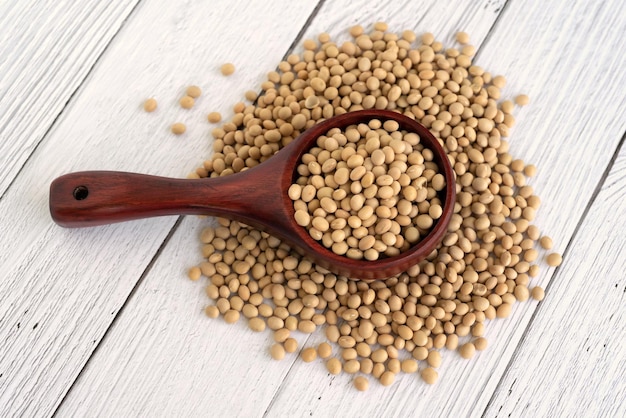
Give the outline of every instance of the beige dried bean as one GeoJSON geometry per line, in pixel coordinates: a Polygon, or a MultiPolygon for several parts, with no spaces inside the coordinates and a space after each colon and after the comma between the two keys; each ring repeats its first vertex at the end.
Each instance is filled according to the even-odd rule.
{"type": "Polygon", "coordinates": [[[285,349],[282,345],[278,343],[274,343],[270,348],[270,352],[271,356],[274,360],[282,360],[285,356],[285,349]]]}
{"type": "Polygon", "coordinates": [[[558,266],[562,263],[562,257],[560,254],[556,253],[551,253],[547,255],[546,260],[548,265],[553,267],[558,266]]]}
{"type": "Polygon", "coordinates": [[[231,63],[224,63],[220,68],[221,73],[226,76],[232,75],[235,71],[235,66],[231,63]]]}
{"type": "Polygon", "coordinates": [[[438,378],[438,374],[437,372],[434,368],[428,367],[424,369],[423,369],[421,373],[422,378],[426,383],[431,385],[435,383],[438,378]]]}
{"type": "Polygon", "coordinates": [[[155,111],[158,105],[156,99],[152,98],[149,98],[144,102],[143,107],[145,111],[150,113],[151,112],[155,111]]]}
{"type": "Polygon", "coordinates": [[[315,348],[309,347],[302,350],[301,355],[301,357],[306,363],[314,361],[317,357],[317,352],[315,348]]]}
{"type": "Polygon", "coordinates": [[[367,391],[369,386],[369,382],[367,378],[362,376],[356,376],[353,382],[356,389],[360,391],[367,391]]]}
{"type": "Polygon", "coordinates": [[[340,361],[336,358],[330,358],[326,363],[327,370],[332,374],[334,375],[338,375],[341,371],[342,369],[342,365],[340,361]]]}

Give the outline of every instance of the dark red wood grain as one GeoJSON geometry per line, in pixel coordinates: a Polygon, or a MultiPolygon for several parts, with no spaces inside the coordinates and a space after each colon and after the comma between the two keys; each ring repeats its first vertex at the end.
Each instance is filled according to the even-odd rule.
{"type": "Polygon", "coordinates": [[[225,217],[254,226],[280,238],[311,258],[319,265],[331,271],[351,278],[366,279],[386,278],[407,270],[430,254],[443,237],[453,212],[456,192],[454,173],[445,152],[437,140],[426,128],[410,118],[393,111],[364,110],[344,114],[324,121],[309,129],[265,163],[237,174],[212,179],[177,179],[122,172],[96,171],[71,173],[58,178],[50,185],[50,212],[55,222],[66,227],[94,226],[155,216],[189,214],[199,214],[225,217]],[[341,128],[375,119],[396,120],[402,129],[418,133],[423,145],[434,152],[434,160],[446,179],[446,187],[440,194],[444,203],[443,214],[435,223],[429,234],[412,248],[396,256],[373,261],[355,260],[334,253],[310,237],[307,231],[295,223],[293,203],[287,195],[287,190],[294,180],[295,170],[303,154],[314,145],[318,137],[334,127],[341,128]]]}

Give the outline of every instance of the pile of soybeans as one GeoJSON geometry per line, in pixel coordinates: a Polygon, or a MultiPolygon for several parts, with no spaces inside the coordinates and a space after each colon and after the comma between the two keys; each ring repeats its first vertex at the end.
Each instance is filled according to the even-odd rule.
{"type": "MultiPolygon", "coordinates": [[[[535,167],[511,156],[506,138],[514,124],[513,109],[529,102],[524,94],[512,100],[499,100],[506,78],[493,75],[471,62],[475,52],[465,32],[456,34],[458,45],[447,49],[428,32],[418,37],[411,30],[397,34],[388,32],[386,24],[378,22],[368,34],[359,26],[349,29],[353,40],[336,44],[324,32],[315,40],[305,40],[303,53],[288,56],[261,86],[261,94],[246,92],[248,103],[236,103],[232,119],[213,130],[213,155],[189,177],[213,177],[229,175],[263,163],[308,128],[326,118],[361,109],[386,109],[398,111],[424,124],[441,142],[455,170],[457,198],[453,216],[442,243],[427,259],[394,277],[376,281],[360,281],[338,276],[318,266],[276,238],[237,222],[218,218],[218,226],[207,226],[201,233],[203,261],[188,272],[194,281],[203,276],[209,281],[205,291],[213,302],[205,310],[210,318],[222,317],[228,324],[244,320],[253,331],[272,330],[274,342],[268,352],[276,361],[295,351],[307,363],[320,357],[330,373],[352,373],[357,390],[366,390],[372,377],[389,386],[398,373],[418,373],[429,385],[437,381],[442,350],[456,351],[467,360],[488,346],[484,334],[486,321],[509,316],[514,302],[543,298],[543,289],[529,285],[539,272],[538,245],[549,250],[552,241],[531,223],[541,202],[526,181],[537,172],[535,167]],[[292,333],[311,333],[321,330],[329,341],[316,347],[299,347],[292,333]]],[[[322,186],[298,206],[308,215],[323,206],[322,214],[336,208],[336,202],[325,201],[329,194],[317,195],[322,186]]],[[[417,225],[439,214],[437,198],[415,211],[417,225]]],[[[373,258],[379,255],[368,242],[360,246],[356,237],[356,250],[373,258]]],[[[328,244],[347,251],[339,232],[328,244]]],[[[549,254],[546,261],[551,267],[560,264],[560,254],[549,254]]],[[[397,229],[385,250],[406,237],[397,229]]],[[[404,209],[395,204],[383,211],[396,214],[404,209]]],[[[385,190],[385,198],[393,198],[401,189],[385,190]]],[[[324,229],[331,222],[319,220],[316,224],[324,229]]],[[[367,212],[367,218],[378,216],[375,210],[367,212]]],[[[412,228],[409,239],[418,239],[412,228]]],[[[378,180],[385,188],[388,178],[378,180]]],[[[411,189],[408,200],[417,198],[411,189]]],[[[407,201],[406,196],[394,202],[407,201]]]]}

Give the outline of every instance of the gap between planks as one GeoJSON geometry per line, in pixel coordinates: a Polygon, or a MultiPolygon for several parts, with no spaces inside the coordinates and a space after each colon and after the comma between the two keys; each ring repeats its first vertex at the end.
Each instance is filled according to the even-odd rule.
{"type": "Polygon", "coordinates": [[[472,60],[474,63],[479,61],[480,54],[483,50],[483,46],[491,37],[502,16],[503,16],[510,3],[511,0],[506,0],[502,7],[499,9],[498,14],[490,28],[484,38],[480,43],[480,44],[476,46],[476,52],[472,60]]]}
{"type": "MultiPolygon", "coordinates": [[[[580,229],[597,197],[602,189],[617,159],[626,140],[626,130],[622,136],[613,154],[595,188],[585,208],[576,225],[563,253],[563,258],[566,259],[569,251],[575,241],[580,229]]],[[[538,313],[542,308],[542,304],[540,303],[533,312],[529,321],[521,336],[520,340],[508,362],[494,390],[480,417],[486,417],[486,413],[493,405],[496,393],[499,391],[511,366],[516,360],[520,352],[520,348],[527,339],[528,332],[532,328],[535,319],[538,313]]],[[[560,266],[557,266],[552,276],[552,278],[547,284],[545,289],[547,294],[555,281],[559,279],[560,266]]]]}

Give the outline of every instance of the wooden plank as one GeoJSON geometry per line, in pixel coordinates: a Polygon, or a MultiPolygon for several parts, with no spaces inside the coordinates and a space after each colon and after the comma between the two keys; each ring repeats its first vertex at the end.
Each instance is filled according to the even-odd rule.
{"type": "Polygon", "coordinates": [[[268,353],[272,334],[251,332],[243,318],[235,325],[226,324],[222,319],[210,319],[202,312],[208,301],[202,284],[185,279],[183,266],[197,263],[197,239],[202,227],[212,221],[189,217],[185,218],[117,320],[58,410],[58,416],[83,416],[87,414],[101,416],[259,416],[276,391],[291,365],[289,359],[279,362],[272,360],[268,353]]]}
{"type": "Polygon", "coordinates": [[[626,415],[626,347],[623,342],[626,331],[626,241],[624,235],[626,228],[626,148],[622,146],[621,152],[602,188],[565,255],[567,262],[560,268],[551,282],[545,300],[540,304],[525,336],[516,350],[515,355],[486,410],[486,416],[574,416],[582,414],[589,416],[610,416],[617,417],[626,415]]]}
{"type": "MultiPolygon", "coordinates": [[[[320,361],[308,365],[288,357],[289,375],[278,385],[284,372],[283,363],[272,363],[264,353],[269,340],[256,334],[250,337],[262,355],[254,358],[237,344],[249,339],[240,325],[233,329],[205,319],[215,341],[202,334],[199,344],[174,342],[189,340],[194,325],[180,326],[181,321],[190,321],[183,310],[155,317],[151,313],[170,305],[166,294],[151,302],[154,292],[147,283],[164,288],[175,275],[181,275],[174,250],[167,244],[158,262],[153,267],[60,409],[61,415],[80,414],[92,410],[105,414],[131,414],[140,410],[166,414],[192,410],[185,402],[193,403],[194,413],[209,415],[223,413],[261,415],[269,404],[268,416],[296,415],[383,416],[426,415],[481,415],[536,305],[532,302],[516,306],[510,319],[489,324],[487,333],[493,346],[470,362],[460,360],[456,354],[445,352],[439,383],[434,387],[426,387],[414,376],[405,376],[388,389],[373,383],[369,393],[360,394],[352,390],[349,376],[328,377],[320,361]],[[160,332],[161,341],[148,338],[152,332],[160,332]],[[249,368],[264,368],[258,375],[249,368]],[[204,362],[210,362],[211,372],[204,368],[204,362]],[[266,398],[273,391],[277,391],[276,398],[266,398]],[[250,376],[250,383],[241,383],[250,376]]],[[[586,187],[593,189],[616,146],[624,126],[618,115],[624,110],[623,91],[607,87],[623,80],[623,75],[613,71],[618,80],[604,80],[584,64],[593,58],[603,68],[615,69],[621,56],[609,52],[620,50],[618,33],[601,33],[602,26],[595,28],[595,18],[619,28],[613,16],[619,16],[619,3],[569,4],[563,2],[550,5],[509,5],[481,53],[478,63],[508,75],[511,83],[504,94],[529,93],[534,101],[532,106],[519,112],[519,122],[512,136],[513,154],[538,164],[541,175],[533,182],[546,202],[537,222],[554,237],[560,251],[565,248],[587,201],[575,204],[569,199],[570,191],[586,187]],[[572,116],[586,99],[601,97],[611,111],[591,121],[572,116]],[[586,143],[593,132],[605,128],[606,136],[596,143],[597,155],[589,157],[575,151],[586,143]],[[570,163],[581,168],[563,180],[558,176],[570,163]],[[555,52],[537,53],[536,42],[547,42],[555,52]],[[600,52],[587,48],[587,41],[607,46],[600,52]],[[581,82],[582,77],[598,80],[598,84],[588,85],[581,82]],[[527,71],[523,65],[542,68],[539,74],[527,71]],[[554,137],[558,133],[545,152],[546,136],[554,137]],[[570,61],[574,50],[580,62],[570,61]],[[567,153],[563,153],[563,141],[568,141],[567,153]],[[543,98],[536,94],[545,91],[543,98]]],[[[480,14],[481,6],[463,13],[458,3],[437,2],[432,8],[404,3],[396,9],[389,5],[348,5],[328,2],[310,27],[311,35],[325,29],[335,35],[351,24],[387,20],[393,28],[413,27],[420,31],[429,30],[448,38],[457,29],[465,29],[480,43],[489,32],[491,20],[480,14]],[[474,24],[445,26],[447,15],[472,17],[474,24]],[[428,18],[415,23],[423,10],[428,10],[428,18]],[[410,20],[413,26],[399,25],[410,20]]],[[[202,296],[199,289],[184,284],[195,318],[201,318],[202,296]]],[[[171,244],[185,241],[178,237],[197,233],[197,226],[186,221],[172,238],[171,244]]],[[[551,272],[544,272],[536,283],[547,283],[551,272]]],[[[321,337],[315,334],[306,344],[313,344],[321,337]]]]}
{"type": "MultiPolygon", "coordinates": [[[[626,6],[621,2],[560,1],[547,4],[510,2],[485,42],[474,34],[474,28],[488,26],[487,22],[478,20],[463,27],[482,44],[477,63],[495,74],[505,74],[510,81],[503,91],[503,98],[526,92],[531,97],[532,105],[517,112],[518,123],[511,132],[511,154],[537,165],[540,174],[530,182],[544,201],[535,224],[554,238],[556,251],[564,251],[592,194],[613,154],[626,127],[626,121],[622,116],[626,110],[626,74],[620,70],[624,62],[622,54],[614,52],[625,50],[621,35],[626,30],[624,16],[626,6]],[[608,112],[599,114],[594,109],[600,102],[608,112]]],[[[372,382],[369,393],[361,394],[349,388],[351,378],[344,376],[329,378],[323,369],[316,373],[310,364],[295,363],[269,411],[269,416],[322,414],[333,411],[342,416],[404,416],[409,413],[414,416],[481,416],[525,330],[537,304],[533,301],[516,305],[509,319],[489,322],[486,333],[491,346],[470,361],[462,360],[458,354],[444,350],[439,382],[433,387],[428,387],[413,376],[404,376],[388,389],[372,382]],[[372,401],[372,390],[376,391],[376,401],[372,401]]],[[[548,285],[553,272],[545,268],[532,284],[548,285]]],[[[422,19],[418,30],[425,30],[426,23],[439,24],[422,19]]],[[[519,385],[518,391],[524,392],[524,385],[519,385]]]]}
{"type": "Polygon", "coordinates": [[[390,29],[400,33],[406,29],[413,30],[418,35],[428,32],[434,33],[436,39],[447,45],[452,45],[454,41],[456,32],[461,31],[471,30],[471,36],[472,44],[479,47],[506,4],[506,0],[495,0],[477,1],[472,4],[451,0],[437,2],[427,0],[411,1],[407,0],[399,1],[388,0],[379,2],[327,2],[316,17],[308,27],[305,37],[315,38],[320,32],[327,32],[335,39],[349,40],[348,29],[355,25],[361,25],[370,29],[375,22],[382,21],[388,23],[390,29]]]}
{"type": "MultiPolygon", "coordinates": [[[[91,73],[88,82],[77,92],[52,130],[29,160],[0,203],[0,267],[3,273],[0,290],[0,416],[43,416],[52,414],[164,241],[175,222],[175,218],[156,219],[85,230],[64,230],[53,224],[47,211],[48,187],[53,178],[70,171],[93,169],[123,170],[182,177],[209,156],[211,126],[205,121],[208,111],[218,110],[228,117],[233,103],[243,98],[244,86],[256,86],[262,77],[257,68],[273,68],[281,58],[317,3],[313,1],[294,5],[287,1],[248,5],[222,1],[181,5],[173,2],[147,2],[139,6],[91,73]],[[182,110],[177,104],[186,86],[193,83],[202,86],[205,92],[192,110],[182,110]],[[143,99],[156,94],[160,104],[158,111],[149,115],[141,109],[143,99]],[[233,61],[240,71],[225,79],[219,72],[219,65],[226,61],[233,61]],[[176,121],[188,123],[187,133],[179,138],[169,134],[169,126],[176,121]],[[272,38],[258,37],[257,33],[271,26],[278,17],[289,23],[272,28],[272,38]],[[236,29],[246,27],[245,34],[236,29]]],[[[82,18],[78,8],[73,8],[69,20],[82,18]]],[[[184,265],[176,263],[176,274],[183,273],[184,265]]]]}
{"type": "MultiPolygon", "coordinates": [[[[338,415],[350,410],[350,405],[371,398],[371,394],[355,394],[348,376],[329,377],[320,362],[305,364],[292,354],[280,362],[272,361],[266,351],[272,342],[269,334],[251,334],[241,323],[231,327],[218,320],[208,320],[200,310],[209,301],[198,285],[191,285],[184,279],[180,284],[181,266],[194,264],[195,237],[199,232],[204,221],[186,218],[118,318],[59,409],[59,416],[74,416],[89,413],[114,416],[141,415],[260,416],[269,408],[269,415],[309,415],[304,402],[310,400],[310,409],[321,416],[332,414],[338,400],[342,402],[338,415]],[[291,391],[292,380],[282,381],[290,368],[297,368],[298,392],[291,391]],[[317,399],[319,393],[327,387],[331,390],[321,400],[317,399]],[[182,392],[186,400],[180,401],[182,392]]],[[[463,13],[454,2],[407,2],[376,5],[325,3],[306,32],[310,38],[323,31],[346,38],[346,27],[359,23],[368,24],[388,15],[391,27],[400,30],[410,28],[421,32],[429,30],[450,38],[457,29],[476,27],[476,32],[485,37],[489,30],[488,22],[494,22],[501,5],[496,4],[463,13]],[[413,22],[425,13],[432,26],[418,26],[413,22]],[[449,23],[433,17],[446,14],[452,16],[449,23]]],[[[419,384],[413,376],[407,376],[407,381],[388,389],[392,391],[409,386],[411,391],[419,384]]],[[[376,387],[377,397],[388,398],[389,392],[376,387]]],[[[298,335],[300,341],[305,342],[307,335],[298,335]]],[[[322,338],[316,334],[308,342],[322,338]]]]}
{"type": "Polygon", "coordinates": [[[0,73],[2,77],[0,84],[0,155],[0,196],[3,195],[25,162],[50,128],[73,94],[83,81],[112,38],[136,5],[138,0],[121,0],[113,2],[91,1],[42,1],[0,2],[0,26],[4,34],[0,38],[0,49],[2,56],[0,63],[0,73]]]}

